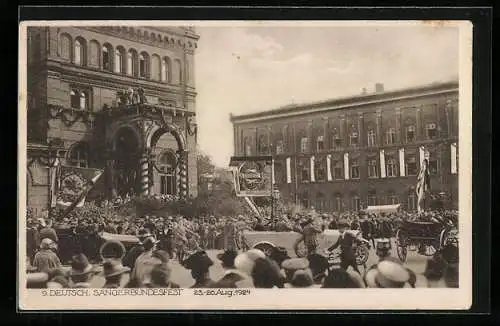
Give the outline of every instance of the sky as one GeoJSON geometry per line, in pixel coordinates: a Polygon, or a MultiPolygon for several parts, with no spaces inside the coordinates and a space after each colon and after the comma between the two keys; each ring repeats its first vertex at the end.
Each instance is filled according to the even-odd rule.
{"type": "Polygon", "coordinates": [[[230,113],[241,114],[267,110],[291,104],[313,102],[358,94],[365,88],[369,92],[373,91],[375,83],[383,83],[385,90],[390,90],[458,79],[459,63],[458,27],[423,24],[410,26],[345,26],[311,27],[247,26],[225,27],[201,26],[195,28],[200,36],[195,62],[196,99],[199,149],[210,156],[215,164],[222,167],[226,167],[233,152],[233,130],[229,118],[230,113]]]}

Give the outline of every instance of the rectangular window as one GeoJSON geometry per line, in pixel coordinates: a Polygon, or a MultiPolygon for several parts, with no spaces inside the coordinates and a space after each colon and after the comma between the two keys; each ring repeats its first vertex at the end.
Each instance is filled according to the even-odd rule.
{"type": "Polygon", "coordinates": [[[430,123],[426,125],[426,130],[427,138],[433,140],[437,138],[437,125],[434,123],[430,123]]]}
{"type": "Polygon", "coordinates": [[[396,143],[396,132],[394,128],[389,128],[386,133],[386,144],[390,145],[396,143]]]}
{"type": "Polygon", "coordinates": [[[277,140],[276,143],[276,154],[283,154],[284,152],[284,147],[283,140],[277,140]]]}
{"type": "Polygon", "coordinates": [[[376,195],[369,195],[367,199],[369,207],[370,206],[376,206],[377,204],[377,199],[376,195]]]}
{"type": "Polygon", "coordinates": [[[416,158],[414,157],[409,157],[406,162],[406,175],[409,176],[413,176],[417,175],[418,171],[416,158]]]}
{"type": "Polygon", "coordinates": [[[417,210],[417,199],[416,195],[412,194],[408,197],[408,205],[407,210],[409,211],[413,211],[417,210]]]}
{"type": "Polygon", "coordinates": [[[372,159],[368,161],[368,177],[370,178],[374,178],[378,177],[378,173],[377,168],[378,166],[377,161],[376,159],[372,159]]]}
{"type": "Polygon", "coordinates": [[[317,146],[315,147],[317,147],[317,151],[323,151],[324,149],[324,137],[322,136],[318,136],[317,139],[317,143],[316,141],[317,146]]]}
{"type": "Polygon", "coordinates": [[[326,162],[325,162],[322,160],[317,160],[315,163],[316,174],[315,176],[316,181],[324,181],[326,178],[325,168],[326,162]]]}
{"type": "Polygon", "coordinates": [[[429,162],[429,174],[433,175],[437,175],[439,172],[438,160],[436,159],[430,159],[429,162]]]}
{"type": "Polygon", "coordinates": [[[333,162],[333,179],[337,180],[341,180],[344,178],[343,173],[343,167],[342,162],[338,161],[339,162],[333,162]]]}
{"type": "Polygon", "coordinates": [[[301,152],[304,153],[308,152],[309,148],[309,141],[307,137],[302,137],[301,140],[301,152]]]}
{"type": "Polygon", "coordinates": [[[387,198],[389,199],[389,203],[390,205],[394,205],[399,203],[398,197],[394,195],[391,195],[387,198]]]}
{"type": "Polygon", "coordinates": [[[407,126],[405,131],[406,139],[406,143],[411,143],[415,141],[415,126],[411,125],[409,126],[407,126]]]}
{"type": "Polygon", "coordinates": [[[246,156],[251,156],[252,154],[251,146],[250,144],[246,144],[245,147],[245,152],[246,156]]]}
{"type": "Polygon", "coordinates": [[[386,162],[386,176],[389,177],[396,177],[397,175],[397,167],[396,160],[392,159],[387,159],[386,162]]]}
{"type": "Polygon", "coordinates": [[[102,56],[103,54],[103,69],[106,70],[110,71],[111,69],[110,59],[110,55],[108,51],[103,49],[102,56]]]}
{"type": "Polygon", "coordinates": [[[350,146],[355,147],[359,146],[358,145],[358,134],[357,132],[353,132],[352,134],[351,132],[350,139],[350,146]]]}
{"type": "Polygon", "coordinates": [[[361,204],[360,199],[359,197],[355,197],[353,198],[352,199],[352,209],[353,211],[357,211],[361,209],[361,204]]]}
{"type": "Polygon", "coordinates": [[[335,199],[336,206],[336,210],[339,212],[343,210],[342,199],[342,198],[337,196],[335,199]]]}
{"type": "Polygon", "coordinates": [[[342,145],[342,140],[338,135],[334,135],[332,138],[332,148],[340,148],[342,145]]]}
{"type": "Polygon", "coordinates": [[[161,175],[160,178],[160,193],[163,194],[167,194],[167,189],[166,182],[167,184],[166,177],[165,175],[161,175]]]}
{"type": "Polygon", "coordinates": [[[357,160],[352,160],[351,163],[351,179],[359,179],[360,177],[359,168],[359,164],[357,160]]]}
{"type": "Polygon", "coordinates": [[[305,208],[309,208],[309,200],[307,199],[301,199],[301,206],[305,208]]]}
{"type": "Polygon", "coordinates": [[[375,131],[371,130],[370,129],[367,135],[367,145],[371,147],[377,146],[376,145],[376,135],[375,131]]]}

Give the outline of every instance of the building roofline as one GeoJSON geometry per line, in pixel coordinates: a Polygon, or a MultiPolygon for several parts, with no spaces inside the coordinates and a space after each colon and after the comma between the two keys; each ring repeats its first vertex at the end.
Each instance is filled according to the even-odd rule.
{"type": "Polygon", "coordinates": [[[372,93],[364,95],[357,95],[326,100],[322,101],[285,106],[273,109],[246,114],[238,115],[234,115],[230,112],[230,121],[233,123],[242,123],[248,120],[256,121],[277,118],[283,115],[299,115],[317,111],[332,110],[363,105],[373,103],[382,103],[402,99],[432,95],[437,93],[450,92],[458,92],[459,81],[459,80],[442,83],[436,83],[420,86],[376,93],[372,93]]]}

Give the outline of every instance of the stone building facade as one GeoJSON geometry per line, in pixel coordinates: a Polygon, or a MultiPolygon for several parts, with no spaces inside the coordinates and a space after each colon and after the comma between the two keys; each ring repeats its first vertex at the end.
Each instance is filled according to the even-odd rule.
{"type": "Polygon", "coordinates": [[[197,196],[196,150],[197,134],[196,120],[194,58],[199,37],[193,27],[68,26],[28,27],[27,68],[28,163],[27,170],[28,206],[36,210],[46,209],[50,200],[51,189],[50,168],[58,158],[60,164],[106,170],[100,186],[107,196],[143,194],[172,194],[182,196],[197,196]]]}
{"type": "Polygon", "coordinates": [[[417,209],[417,200],[415,192],[416,177],[420,168],[420,162],[426,157],[430,163],[431,189],[433,194],[445,194],[456,207],[458,200],[458,82],[450,82],[394,91],[383,91],[383,84],[377,84],[373,93],[309,104],[295,105],[268,111],[231,117],[234,133],[234,152],[236,156],[270,155],[274,157],[274,182],[285,201],[294,202],[323,211],[339,211],[356,210],[372,205],[399,204],[411,211],[417,209]]]}

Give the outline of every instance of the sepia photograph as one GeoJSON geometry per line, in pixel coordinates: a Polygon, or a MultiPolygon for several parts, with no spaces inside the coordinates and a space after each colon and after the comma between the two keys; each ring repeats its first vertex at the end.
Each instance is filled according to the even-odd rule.
{"type": "Polygon", "coordinates": [[[472,24],[464,21],[32,21],[19,24],[19,128],[18,304],[20,310],[115,309],[197,310],[204,309],[466,309],[472,304],[472,178],[472,24]]]}

